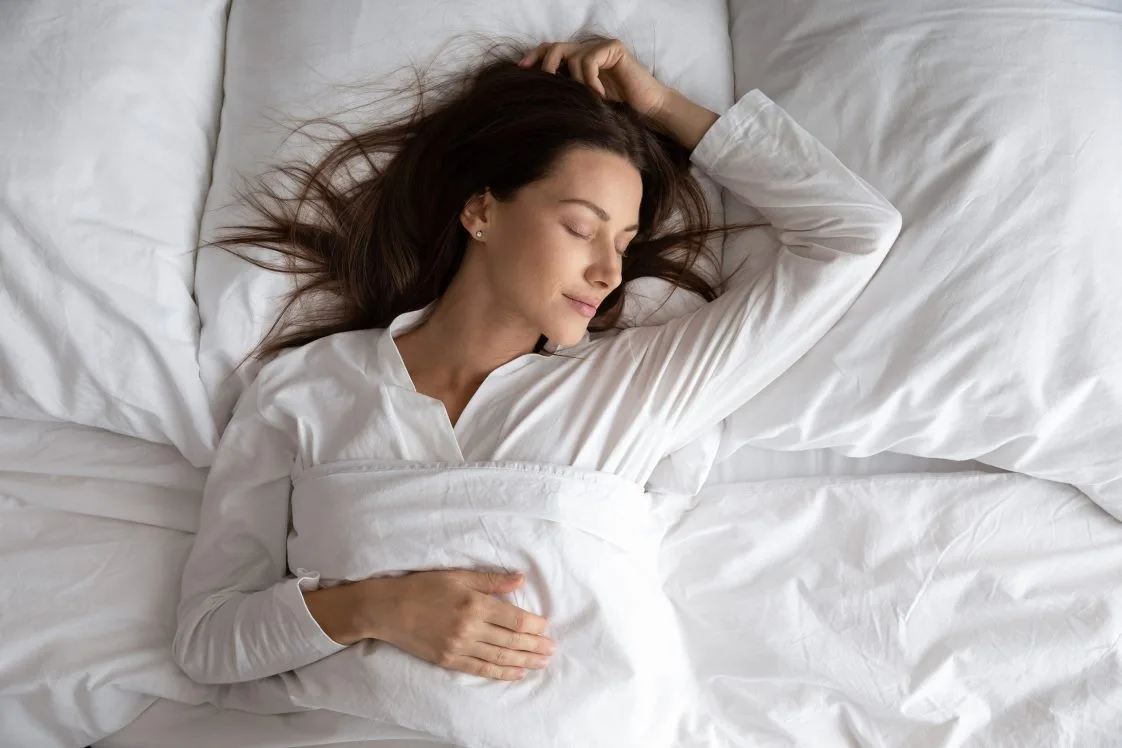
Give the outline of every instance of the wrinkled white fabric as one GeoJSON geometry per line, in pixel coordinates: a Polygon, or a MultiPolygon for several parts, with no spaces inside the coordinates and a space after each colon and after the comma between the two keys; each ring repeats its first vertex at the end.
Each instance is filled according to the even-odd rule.
{"type": "MultiPolygon", "coordinates": [[[[900,213],[763,94],[753,90],[716,122],[693,151],[692,162],[771,221],[786,249],[754,283],[743,285],[685,318],[571,346],[557,356],[523,355],[492,372],[453,427],[441,402],[416,392],[392,338],[423,321],[428,308],[401,315],[388,329],[336,334],[280,356],[266,366],[240,401],[223,438],[205,489],[198,536],[184,573],[174,654],[188,675],[211,684],[255,681],[323,661],[315,671],[328,683],[334,663],[361,663],[360,652],[380,649],[366,643],[344,657],[323,659],[343,649],[320,629],[305,607],[301,592],[336,573],[351,578],[467,563],[473,553],[472,536],[460,540],[451,511],[430,511],[431,557],[407,554],[408,539],[397,545],[401,556],[373,564],[367,544],[376,543],[375,517],[391,535],[400,528],[377,511],[379,500],[402,502],[409,487],[384,482],[390,465],[454,466],[436,496],[423,470],[412,477],[414,501],[465,501],[479,477],[463,468],[480,462],[541,464],[583,472],[615,485],[592,500],[588,514],[602,526],[635,523],[611,503],[643,500],[641,487],[661,457],[729,414],[801,357],[848,308],[884,259],[900,229],[900,213]],[[341,487],[326,476],[357,466],[364,483],[341,487]],[[362,504],[365,519],[343,538],[322,529],[351,521],[362,504]],[[322,490],[299,490],[310,473],[322,490]],[[357,566],[331,562],[333,552],[353,559],[357,566]]],[[[555,519],[548,533],[540,531],[540,507],[496,488],[496,498],[509,497],[510,537],[496,546],[515,555],[519,569],[535,576],[526,584],[527,603],[556,604],[571,615],[591,598],[593,621],[552,633],[571,664],[604,668],[598,687],[608,694],[648,667],[644,654],[616,649],[607,633],[631,630],[627,610],[614,608],[598,591],[571,583],[607,554],[581,559],[567,543],[582,526],[569,513],[555,519]]],[[[464,687],[444,687],[428,695],[429,714],[410,713],[434,729],[490,729],[469,734],[482,745],[515,745],[520,738],[504,729],[507,710],[495,701],[477,724],[466,712],[464,687]]],[[[550,670],[550,698],[529,699],[525,720],[540,719],[543,741],[561,712],[579,711],[587,682],[560,668],[550,670]]],[[[674,679],[659,679],[619,697],[631,705],[617,705],[618,734],[626,734],[633,715],[676,697],[674,679]]],[[[386,655],[401,670],[382,672],[377,659],[359,672],[389,691],[433,671],[423,661],[386,655]]],[[[343,687],[332,704],[327,692],[292,692],[328,709],[389,708],[388,704],[357,705],[343,687]]],[[[641,587],[650,560],[632,546],[630,572],[613,587],[641,587]]],[[[584,745],[611,745],[596,742],[608,727],[590,723],[570,725],[584,745]]],[[[563,502],[573,489],[563,481],[533,500],[563,502]]],[[[674,741],[672,711],[658,731],[661,741],[674,741]]],[[[653,589],[642,603],[652,610],[663,604],[653,589]]],[[[657,630],[674,625],[668,617],[645,622],[657,630]]]]}
{"type": "Polygon", "coordinates": [[[222,98],[223,41],[227,0],[169,0],[165,2],[41,0],[0,4],[0,321],[0,417],[90,426],[175,447],[196,466],[208,465],[219,438],[198,364],[199,316],[192,290],[200,218],[209,181],[222,98]]]}
{"type": "Polygon", "coordinates": [[[533,463],[432,463],[372,464],[361,462],[321,465],[300,474],[293,489],[293,531],[289,543],[289,564],[316,570],[324,584],[411,571],[454,568],[525,570],[527,583],[506,597],[521,608],[540,612],[550,620],[550,635],[564,643],[544,671],[529,670],[521,682],[501,682],[447,670],[370,639],[312,664],[275,677],[227,687],[220,702],[223,706],[265,712],[321,708],[427,731],[461,745],[506,747],[641,746],[652,748],[702,744],[688,734],[698,716],[696,685],[671,602],[663,592],[657,557],[663,534],[643,487],[607,473],[533,463]]]}
{"type": "MultiPolygon", "coordinates": [[[[727,420],[722,456],[745,445],[769,450],[833,449],[858,458],[887,451],[950,460],[976,460],[1007,470],[1074,485],[1122,521],[1122,252],[1122,7],[1121,3],[983,0],[868,2],[732,0],[729,7],[738,93],[759,86],[855,169],[889,194],[908,222],[893,251],[851,309],[805,357],[727,420]]],[[[770,256],[768,242],[731,240],[725,245],[726,270],[770,256]]],[[[744,220],[736,205],[728,205],[727,220],[744,220]]]]}

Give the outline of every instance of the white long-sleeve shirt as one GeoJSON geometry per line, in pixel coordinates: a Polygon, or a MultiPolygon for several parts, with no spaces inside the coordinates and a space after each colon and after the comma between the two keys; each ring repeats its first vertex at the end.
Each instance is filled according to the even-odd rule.
{"type": "Polygon", "coordinates": [[[899,212],[759,90],[750,91],[714,123],[692,152],[691,162],[745,203],[753,206],[773,225],[784,248],[768,271],[690,314],[662,326],[635,328],[563,349],[564,356],[523,355],[496,369],[483,382],[453,427],[442,402],[416,392],[393,339],[422,322],[432,306],[401,315],[387,328],[336,334],[280,355],[264,367],[240,400],[221,441],[205,488],[198,535],[184,571],[174,647],[175,660],[190,677],[204,683],[247,682],[305,666],[345,648],[326,635],[309,613],[301,591],[319,585],[317,570],[287,569],[293,478],[310,467],[345,461],[455,463],[496,460],[548,463],[607,472],[642,485],[670,445],[682,443],[720,420],[764,388],[806,352],[850,306],[878,268],[901,229],[899,212]]]}

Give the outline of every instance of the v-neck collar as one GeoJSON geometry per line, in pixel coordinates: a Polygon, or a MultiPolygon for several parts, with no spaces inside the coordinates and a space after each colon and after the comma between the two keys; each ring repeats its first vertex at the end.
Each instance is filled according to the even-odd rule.
{"type": "MultiPolygon", "coordinates": [[[[435,308],[437,301],[433,301],[424,307],[399,314],[382,333],[377,345],[378,360],[382,363],[381,370],[392,382],[396,386],[416,392],[416,388],[401,356],[394,339],[420,326],[429,316],[435,308]]],[[[487,379],[495,375],[505,376],[534,361],[531,354],[525,354],[495,369],[487,379]]],[[[548,353],[556,353],[571,347],[582,345],[590,340],[590,334],[586,331],[581,341],[573,346],[562,346],[548,339],[543,348],[548,353]]]]}
{"type": "MultiPolygon", "coordinates": [[[[435,300],[424,307],[399,314],[386,329],[391,337],[399,336],[414,329],[426,320],[435,308],[437,301],[435,300]]],[[[590,333],[586,330],[581,340],[573,346],[562,346],[551,340],[547,340],[543,348],[547,353],[555,353],[570,347],[582,345],[591,339],[590,333]]]]}
{"type": "MultiPolygon", "coordinates": [[[[493,370],[480,385],[462,410],[455,424],[451,422],[443,402],[418,391],[394,339],[416,328],[426,320],[435,307],[435,301],[422,308],[400,314],[381,333],[375,347],[376,359],[374,363],[384,382],[411,392],[424,399],[427,406],[433,408],[434,416],[441,422],[450,441],[449,447],[454,448],[460,459],[464,460],[465,445],[464,440],[475,413],[482,407],[478,401],[486,399],[486,391],[495,385],[495,379],[502,379],[534,362],[537,354],[524,354],[493,370]]],[[[547,343],[545,350],[555,352],[566,347],[547,343]]],[[[589,339],[587,331],[581,343],[589,339]]]]}

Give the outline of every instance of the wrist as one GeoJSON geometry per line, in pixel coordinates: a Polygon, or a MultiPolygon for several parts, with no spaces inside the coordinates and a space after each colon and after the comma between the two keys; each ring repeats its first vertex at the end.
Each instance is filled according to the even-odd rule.
{"type": "Polygon", "coordinates": [[[392,594],[394,577],[384,577],[367,579],[354,583],[356,599],[355,609],[356,615],[356,627],[361,633],[361,638],[384,640],[388,639],[393,602],[392,594]]]}
{"type": "Polygon", "coordinates": [[[373,594],[376,585],[370,584],[381,580],[364,580],[358,582],[303,592],[304,600],[313,618],[328,637],[340,644],[350,645],[367,638],[377,638],[379,627],[378,605],[373,594]]]}
{"type": "Polygon", "coordinates": [[[687,150],[692,151],[715,122],[719,119],[719,115],[697,104],[676,89],[667,87],[661,103],[651,116],[674,136],[687,150]]]}
{"type": "Polygon", "coordinates": [[[675,89],[663,83],[661,92],[657,99],[655,104],[646,112],[647,116],[661,123],[663,122],[667,108],[669,107],[673,96],[678,93],[675,89]]]}

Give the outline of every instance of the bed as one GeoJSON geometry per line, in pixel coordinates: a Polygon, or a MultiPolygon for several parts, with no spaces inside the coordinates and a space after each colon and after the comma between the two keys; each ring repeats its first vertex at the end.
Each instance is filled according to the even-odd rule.
{"type": "MultiPolygon", "coordinates": [[[[290,122],[338,110],[363,122],[364,81],[449,47],[443,61],[471,59],[471,34],[515,36],[529,42],[566,37],[587,21],[622,40],[662,79],[718,113],[758,87],[901,208],[905,228],[887,260],[846,315],[779,379],[716,428],[667,455],[648,487],[668,526],[658,569],[689,643],[690,659],[713,724],[712,746],[1113,746],[1122,744],[1122,262],[1122,7],[1115,2],[860,0],[545,3],[358,0],[169,0],[163,3],[19,0],[0,9],[0,319],[0,691],[0,744],[16,746],[448,746],[432,735],[322,712],[267,717],[213,707],[211,688],[188,681],[170,658],[179,575],[192,541],[207,466],[233,402],[254,370],[235,366],[260,333],[283,286],[216,250],[193,250],[239,214],[233,197],[241,179],[313,146],[287,134],[290,122]]],[[[765,271],[779,247],[766,229],[754,229],[719,247],[720,277],[731,284],[765,271]]],[[[667,303],[629,309],[631,324],[655,324],[698,303],[676,296],[667,303]]],[[[749,221],[753,212],[709,184],[717,218],[749,221]]]]}

